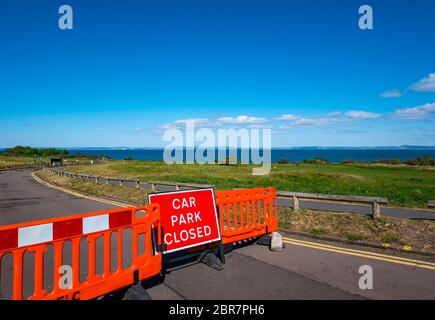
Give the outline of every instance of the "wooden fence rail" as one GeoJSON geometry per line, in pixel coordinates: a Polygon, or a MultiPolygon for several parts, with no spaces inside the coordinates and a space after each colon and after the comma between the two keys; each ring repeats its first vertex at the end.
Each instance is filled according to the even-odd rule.
{"type": "Polygon", "coordinates": [[[299,210],[299,202],[301,199],[314,200],[320,200],[336,202],[361,203],[368,203],[372,204],[372,214],[374,218],[379,218],[381,215],[381,204],[387,204],[388,202],[387,198],[379,197],[354,196],[342,195],[320,194],[316,194],[296,192],[281,191],[277,191],[277,197],[287,198],[291,198],[293,202],[293,210],[295,211],[299,210]]]}
{"type": "Polygon", "coordinates": [[[192,188],[197,189],[208,188],[212,188],[216,189],[214,185],[210,185],[191,183],[169,182],[165,181],[164,181],[150,181],[147,183],[152,185],[151,186],[152,191],[157,191],[157,186],[160,185],[170,186],[174,186],[176,190],[180,190],[183,188],[192,188]]]}

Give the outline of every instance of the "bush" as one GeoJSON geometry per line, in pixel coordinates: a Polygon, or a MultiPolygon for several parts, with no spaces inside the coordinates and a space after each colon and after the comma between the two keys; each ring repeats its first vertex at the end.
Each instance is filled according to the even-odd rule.
{"type": "Polygon", "coordinates": [[[132,157],[128,157],[123,160],[130,161],[135,159],[132,157]]]}
{"type": "Polygon", "coordinates": [[[93,159],[97,159],[108,158],[107,156],[103,156],[90,154],[85,154],[78,152],[74,152],[76,153],[70,154],[67,156],[70,158],[78,158],[93,159]]]}
{"type": "Polygon", "coordinates": [[[276,162],[279,164],[288,164],[289,162],[290,161],[286,158],[281,158],[276,162]]]}
{"type": "Polygon", "coordinates": [[[57,156],[61,156],[63,157],[68,155],[68,151],[66,150],[60,150],[52,148],[45,148],[39,149],[30,147],[16,146],[15,147],[7,149],[3,151],[3,155],[8,156],[12,156],[35,157],[42,157],[57,156]]]}
{"type": "Polygon", "coordinates": [[[341,161],[341,164],[350,164],[354,163],[354,160],[349,158],[347,159],[345,159],[341,161]]]}
{"type": "Polygon", "coordinates": [[[392,235],[383,235],[381,241],[384,243],[389,243],[387,244],[394,243],[400,243],[400,238],[396,236],[392,235]]]}
{"type": "Polygon", "coordinates": [[[425,156],[427,157],[421,157],[416,159],[418,164],[418,165],[425,166],[435,166],[435,159],[431,158],[433,157],[425,156]]]}
{"type": "Polygon", "coordinates": [[[404,161],[405,164],[410,165],[414,165],[412,166],[418,165],[418,163],[417,159],[412,159],[404,161]]]}
{"type": "Polygon", "coordinates": [[[317,158],[307,160],[303,160],[302,163],[307,164],[327,164],[330,162],[327,160],[319,157],[315,157],[317,158]]]}
{"type": "Polygon", "coordinates": [[[402,161],[399,159],[389,159],[379,160],[373,161],[373,163],[395,165],[404,164],[416,166],[435,166],[435,159],[429,156],[424,156],[426,157],[421,157],[404,161],[402,161]]]}
{"type": "Polygon", "coordinates": [[[401,160],[396,158],[391,158],[393,159],[389,159],[377,160],[373,161],[373,163],[380,164],[398,165],[402,164],[402,162],[401,160]]]}

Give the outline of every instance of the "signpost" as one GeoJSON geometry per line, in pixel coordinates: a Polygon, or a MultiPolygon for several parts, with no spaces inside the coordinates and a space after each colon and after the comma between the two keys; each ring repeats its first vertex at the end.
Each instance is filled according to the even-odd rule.
{"type": "Polygon", "coordinates": [[[215,202],[214,191],[211,187],[207,189],[187,190],[180,191],[162,192],[148,195],[148,199],[149,203],[157,203],[160,205],[161,219],[161,224],[163,231],[163,240],[166,248],[164,253],[169,253],[213,242],[219,242],[221,247],[221,238],[218,219],[215,202]]]}

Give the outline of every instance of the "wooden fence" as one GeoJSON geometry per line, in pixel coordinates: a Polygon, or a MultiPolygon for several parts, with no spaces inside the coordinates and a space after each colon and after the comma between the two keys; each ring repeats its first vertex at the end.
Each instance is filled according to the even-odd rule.
{"type": "Polygon", "coordinates": [[[381,204],[387,204],[388,202],[387,198],[379,197],[354,196],[344,195],[319,194],[307,193],[295,192],[281,191],[277,191],[277,198],[288,198],[292,199],[293,203],[293,210],[299,210],[299,200],[311,200],[322,201],[335,202],[358,203],[366,203],[372,205],[372,214],[374,218],[379,218],[381,215],[381,204]]]}
{"type": "MultiPolygon", "coordinates": [[[[354,196],[344,195],[320,194],[283,191],[282,191],[277,191],[277,198],[284,198],[292,200],[292,207],[294,211],[298,211],[300,207],[300,200],[309,200],[325,202],[369,204],[371,205],[371,213],[374,218],[379,218],[381,215],[381,205],[388,203],[388,199],[381,197],[354,196]]],[[[66,172],[57,168],[46,168],[49,170],[57,174],[62,176],[100,183],[104,183],[109,184],[112,180],[117,185],[122,186],[128,184],[132,185],[138,188],[148,186],[153,192],[159,190],[159,186],[171,186],[176,190],[189,189],[212,188],[216,189],[214,185],[161,181],[156,181],[140,182],[139,180],[114,178],[110,177],[104,177],[82,174],[66,172]]]]}

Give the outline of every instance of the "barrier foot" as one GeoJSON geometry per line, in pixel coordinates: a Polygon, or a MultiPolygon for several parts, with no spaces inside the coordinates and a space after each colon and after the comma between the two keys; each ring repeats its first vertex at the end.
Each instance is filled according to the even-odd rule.
{"type": "Polygon", "coordinates": [[[282,236],[280,233],[276,232],[272,232],[271,237],[270,250],[275,251],[280,251],[284,248],[284,244],[282,240],[282,236]]]}
{"type": "Polygon", "coordinates": [[[224,265],[223,263],[215,253],[212,252],[208,253],[207,253],[200,261],[208,265],[209,267],[217,270],[220,271],[224,269],[224,265]]]}
{"type": "Polygon", "coordinates": [[[138,284],[132,285],[128,288],[123,298],[123,300],[152,300],[151,296],[148,294],[147,290],[143,288],[143,287],[139,282],[138,284]]]}
{"type": "Polygon", "coordinates": [[[265,236],[261,236],[255,243],[259,245],[270,246],[271,242],[271,236],[269,235],[263,235],[265,236]]]}
{"type": "Polygon", "coordinates": [[[132,285],[126,288],[121,289],[107,294],[99,298],[98,300],[107,300],[111,301],[128,300],[152,300],[147,291],[139,282],[138,284],[132,285]]]}

